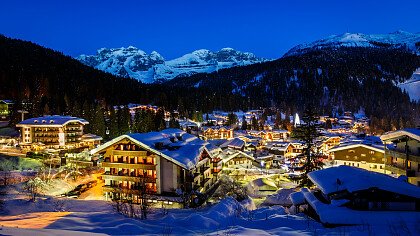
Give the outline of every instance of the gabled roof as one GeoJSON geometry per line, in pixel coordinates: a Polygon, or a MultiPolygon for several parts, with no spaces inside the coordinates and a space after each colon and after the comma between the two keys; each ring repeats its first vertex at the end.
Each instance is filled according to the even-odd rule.
{"type": "Polygon", "coordinates": [[[0,100],[0,103],[8,104],[9,105],[14,104],[12,100],[0,100]]]}
{"type": "Polygon", "coordinates": [[[273,150],[276,150],[283,151],[287,150],[289,146],[292,146],[293,149],[294,145],[292,143],[288,142],[272,142],[268,144],[267,143],[267,147],[273,150]]]}
{"type": "Polygon", "coordinates": [[[254,161],[255,159],[255,158],[251,156],[244,152],[237,150],[230,150],[223,152],[221,156],[223,164],[238,156],[246,157],[247,158],[254,161]],[[232,151],[233,151],[233,153],[229,153],[232,151]]]}
{"type": "Polygon", "coordinates": [[[75,117],[69,116],[51,115],[53,116],[46,116],[28,119],[21,122],[16,125],[17,127],[28,126],[26,125],[32,126],[30,125],[39,126],[63,126],[71,122],[78,122],[85,125],[90,123],[84,119],[75,117]]]}
{"type": "Polygon", "coordinates": [[[91,155],[102,151],[116,143],[124,139],[128,139],[149,151],[165,158],[186,169],[191,169],[197,164],[202,153],[205,151],[211,156],[211,152],[207,148],[212,147],[209,143],[200,139],[195,136],[178,129],[167,129],[160,132],[137,133],[122,135],[106,143],[91,151],[91,155]],[[156,146],[157,142],[162,144],[162,148],[159,150],[156,146]]]}
{"type": "Polygon", "coordinates": [[[420,141],[420,129],[418,128],[406,128],[406,129],[388,132],[384,134],[380,137],[383,141],[390,141],[394,140],[399,139],[404,136],[407,136],[418,141],[420,141]]]}
{"type": "Polygon", "coordinates": [[[384,146],[380,145],[376,145],[372,144],[370,145],[362,143],[348,143],[344,144],[341,144],[330,149],[329,151],[332,152],[354,148],[361,147],[373,150],[379,152],[384,153],[384,146]]]}
{"type": "Polygon", "coordinates": [[[242,140],[238,138],[234,138],[234,139],[229,140],[224,143],[220,145],[220,148],[224,148],[229,147],[241,149],[245,146],[245,141],[242,140]]]}
{"type": "Polygon", "coordinates": [[[309,179],[324,193],[328,195],[337,192],[344,191],[353,192],[375,188],[408,196],[418,198],[420,198],[420,188],[396,178],[380,173],[370,171],[355,167],[347,166],[337,166],[315,171],[308,174],[309,179]]]}

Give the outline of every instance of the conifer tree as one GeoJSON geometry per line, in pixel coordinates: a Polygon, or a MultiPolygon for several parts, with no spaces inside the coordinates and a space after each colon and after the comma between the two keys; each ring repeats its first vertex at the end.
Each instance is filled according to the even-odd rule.
{"type": "Polygon", "coordinates": [[[129,127],[131,119],[131,115],[127,106],[122,107],[124,108],[119,107],[117,111],[118,125],[119,135],[125,134],[129,132],[130,131],[130,127],[129,127]]]}
{"type": "Polygon", "coordinates": [[[118,124],[118,120],[116,112],[114,108],[112,107],[111,106],[110,110],[108,126],[109,132],[109,138],[112,138],[110,139],[117,137],[119,135],[118,124]]]}
{"type": "Polygon", "coordinates": [[[243,130],[247,130],[248,128],[248,126],[245,115],[242,117],[242,124],[241,129],[243,130]]]}
{"type": "Polygon", "coordinates": [[[255,116],[252,116],[251,123],[252,129],[254,130],[258,130],[259,128],[258,122],[255,116]]]}
{"type": "Polygon", "coordinates": [[[303,123],[294,129],[292,135],[295,138],[303,142],[304,146],[303,154],[306,161],[304,167],[305,171],[300,180],[300,186],[311,186],[313,183],[309,180],[307,175],[311,172],[322,168],[323,164],[319,157],[315,147],[315,140],[320,134],[318,130],[320,127],[318,123],[318,117],[313,111],[312,107],[308,107],[305,111],[302,118],[303,123]]]}
{"type": "Polygon", "coordinates": [[[91,122],[91,132],[102,137],[105,137],[106,125],[105,126],[104,112],[101,106],[98,104],[96,107],[93,119],[91,122]]]}

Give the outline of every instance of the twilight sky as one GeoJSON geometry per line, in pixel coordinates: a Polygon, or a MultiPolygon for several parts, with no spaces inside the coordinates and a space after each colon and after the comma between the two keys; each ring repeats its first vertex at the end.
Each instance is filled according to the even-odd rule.
{"type": "Polygon", "coordinates": [[[172,59],[194,50],[203,48],[215,50],[225,47],[231,47],[238,50],[252,52],[258,56],[269,58],[280,58],[288,49],[300,43],[313,41],[334,34],[341,34],[347,32],[374,33],[386,33],[402,30],[413,32],[420,32],[420,0],[394,1],[384,0],[380,1],[360,0],[345,1],[283,0],[261,0],[257,1],[241,0],[213,0],[209,1],[189,0],[169,1],[90,0],[39,0],[35,1],[11,0],[2,2],[0,8],[0,33],[10,37],[28,40],[73,56],[81,54],[94,54],[99,47],[119,47],[133,45],[149,53],[154,50],[158,52],[166,59],[172,59]]]}

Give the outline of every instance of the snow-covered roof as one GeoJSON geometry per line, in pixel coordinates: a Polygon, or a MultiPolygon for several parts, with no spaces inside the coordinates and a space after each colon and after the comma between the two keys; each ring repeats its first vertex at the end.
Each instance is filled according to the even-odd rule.
{"type": "Polygon", "coordinates": [[[228,130],[232,130],[234,129],[224,126],[211,126],[209,127],[203,127],[203,130],[204,132],[208,130],[225,130],[230,131],[228,130]]]}
{"type": "Polygon", "coordinates": [[[201,154],[205,149],[211,156],[211,154],[207,147],[214,147],[207,142],[200,139],[195,136],[178,129],[165,129],[160,132],[138,133],[128,134],[120,136],[110,141],[91,151],[92,154],[97,153],[118,142],[126,138],[154,153],[162,156],[186,169],[192,169],[198,162],[201,154]],[[158,143],[162,144],[160,148],[156,147],[158,143]]]}
{"type": "Polygon", "coordinates": [[[406,129],[388,132],[382,135],[380,138],[385,141],[390,141],[401,138],[403,136],[408,136],[413,139],[420,141],[420,129],[418,128],[406,128],[406,129]]]}
{"type": "Polygon", "coordinates": [[[370,145],[362,143],[343,143],[345,144],[341,144],[330,149],[330,152],[340,151],[341,150],[345,150],[353,148],[362,147],[373,150],[379,152],[384,153],[384,146],[380,145],[376,145],[372,144],[370,145]]]}
{"type": "Polygon", "coordinates": [[[237,150],[228,149],[219,156],[222,158],[222,162],[224,163],[228,162],[232,159],[239,156],[247,158],[253,161],[256,159],[252,156],[247,154],[247,153],[237,150]]]}
{"type": "Polygon", "coordinates": [[[222,148],[231,147],[231,148],[242,149],[244,147],[245,143],[244,141],[238,138],[234,138],[234,139],[229,140],[219,146],[222,148]]]}
{"type": "Polygon", "coordinates": [[[302,192],[294,192],[289,195],[291,200],[294,206],[295,205],[301,205],[305,203],[305,198],[302,192]]]}
{"type": "Polygon", "coordinates": [[[90,123],[84,119],[75,117],[69,116],[51,115],[53,116],[46,116],[34,118],[27,119],[21,122],[16,125],[17,127],[28,126],[63,126],[71,122],[78,122],[85,125],[90,123]]]}
{"type": "Polygon", "coordinates": [[[392,177],[384,174],[370,171],[355,167],[347,166],[338,166],[312,172],[308,174],[309,179],[325,194],[329,194],[341,191],[345,191],[352,192],[370,189],[371,188],[377,188],[383,190],[417,198],[420,198],[420,188],[416,186],[392,177]]]}
{"type": "Polygon", "coordinates": [[[400,212],[392,211],[367,211],[353,210],[347,207],[342,206],[345,201],[336,201],[332,200],[330,205],[322,202],[310,191],[306,188],[302,188],[301,191],[307,203],[315,210],[319,217],[321,222],[325,224],[347,225],[354,224],[366,224],[366,222],[381,224],[384,222],[396,222],[402,220],[407,221],[407,219],[415,219],[419,212],[411,211],[398,211],[400,212]]]}
{"type": "Polygon", "coordinates": [[[268,179],[264,178],[258,178],[260,179],[253,180],[250,184],[251,187],[256,190],[263,190],[276,191],[277,189],[277,185],[272,181],[268,179]]]}
{"type": "Polygon", "coordinates": [[[0,100],[0,102],[10,105],[10,104],[14,104],[12,100],[0,100]]]}
{"type": "Polygon", "coordinates": [[[104,139],[100,136],[93,134],[85,134],[81,137],[83,141],[99,140],[100,140],[104,139]]]}
{"type": "Polygon", "coordinates": [[[267,144],[266,147],[273,150],[285,151],[291,144],[293,148],[295,146],[289,142],[271,142],[267,144]]]}

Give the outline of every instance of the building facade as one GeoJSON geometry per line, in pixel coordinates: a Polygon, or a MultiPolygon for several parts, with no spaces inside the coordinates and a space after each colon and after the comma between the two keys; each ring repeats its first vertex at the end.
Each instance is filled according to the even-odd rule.
{"type": "Polygon", "coordinates": [[[399,175],[406,175],[408,179],[408,182],[416,185],[420,186],[420,128],[412,128],[410,129],[404,129],[386,133],[380,137],[384,143],[388,144],[385,153],[386,158],[389,160],[389,164],[385,168],[388,173],[399,175]]]}
{"type": "Polygon", "coordinates": [[[375,145],[369,145],[361,143],[354,143],[335,147],[330,150],[330,158],[334,161],[334,165],[344,165],[362,168],[362,169],[384,173],[386,164],[390,164],[388,163],[384,156],[384,151],[383,146],[375,145]]]}
{"type": "MultiPolygon", "coordinates": [[[[46,116],[28,119],[23,121],[16,125],[16,127],[20,128],[21,136],[21,147],[25,149],[31,150],[54,149],[70,149],[82,147],[85,143],[83,130],[85,125],[89,124],[89,122],[83,119],[75,117],[54,115],[52,116],[46,116]]],[[[88,140],[98,143],[103,138],[96,136],[94,141],[90,135],[88,140]]]]}
{"type": "Polygon", "coordinates": [[[159,132],[155,132],[136,134],[123,135],[112,140],[91,151],[92,155],[99,155],[103,157],[102,167],[106,170],[102,177],[105,181],[104,192],[107,200],[123,198],[129,195],[133,197],[134,201],[140,203],[141,199],[141,194],[145,192],[152,195],[173,196],[180,190],[184,192],[190,192],[193,190],[201,192],[207,191],[216,183],[218,175],[221,169],[221,160],[213,156],[209,150],[210,144],[192,135],[177,129],[169,129],[159,132]]]}
{"type": "Polygon", "coordinates": [[[230,139],[234,137],[234,132],[232,128],[222,127],[204,127],[202,133],[202,135],[205,140],[220,139],[230,139]]]}

